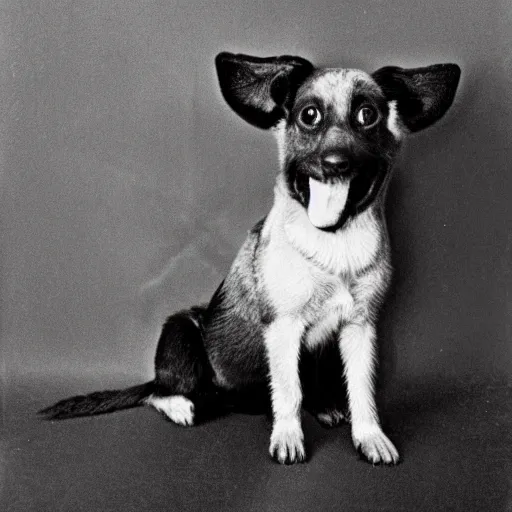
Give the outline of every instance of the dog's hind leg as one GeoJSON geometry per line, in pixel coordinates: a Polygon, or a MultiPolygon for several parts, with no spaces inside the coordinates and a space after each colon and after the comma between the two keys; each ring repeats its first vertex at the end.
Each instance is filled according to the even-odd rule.
{"type": "Polygon", "coordinates": [[[203,403],[206,390],[211,387],[211,370],[203,343],[202,322],[205,309],[200,307],[196,307],[177,313],[169,317],[163,327],[157,348],[155,359],[155,371],[154,392],[144,401],[175,423],[186,426],[195,425],[197,417],[197,399],[203,403]]]}
{"type": "Polygon", "coordinates": [[[170,420],[177,424],[185,426],[190,426],[194,424],[194,403],[189,399],[182,395],[158,396],[152,393],[146,400],[146,404],[153,406],[158,411],[164,414],[170,420]]]}

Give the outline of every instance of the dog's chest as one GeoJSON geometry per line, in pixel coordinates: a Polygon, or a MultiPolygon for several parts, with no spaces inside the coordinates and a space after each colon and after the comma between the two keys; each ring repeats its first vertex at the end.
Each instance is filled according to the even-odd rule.
{"type": "Polygon", "coordinates": [[[369,213],[339,235],[326,234],[312,226],[304,212],[300,210],[289,212],[290,208],[288,204],[284,214],[276,207],[269,217],[262,233],[262,238],[266,241],[265,250],[260,253],[264,292],[277,315],[290,315],[299,317],[311,325],[335,309],[339,315],[348,316],[354,307],[354,299],[351,292],[357,285],[359,275],[375,262],[379,255],[381,236],[377,225],[373,220],[373,216],[369,213]]]}
{"type": "Polygon", "coordinates": [[[350,292],[350,278],[339,274],[337,275],[319,266],[306,258],[287,243],[276,243],[272,250],[266,251],[263,263],[263,276],[265,291],[275,311],[277,316],[288,315],[296,316],[309,325],[315,324],[335,310],[340,314],[348,314],[353,305],[353,298],[350,292]]]}

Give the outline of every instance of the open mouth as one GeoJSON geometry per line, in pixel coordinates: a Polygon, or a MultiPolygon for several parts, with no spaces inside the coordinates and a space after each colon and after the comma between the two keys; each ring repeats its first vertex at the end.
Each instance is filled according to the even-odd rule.
{"type": "Polygon", "coordinates": [[[365,160],[361,165],[354,167],[350,173],[338,176],[325,176],[321,168],[308,162],[292,161],[285,169],[285,175],[290,195],[303,206],[312,225],[321,230],[333,232],[339,230],[349,218],[360,213],[370,206],[376,199],[390,169],[389,164],[385,161],[374,158],[365,160]]]}
{"type": "Polygon", "coordinates": [[[293,185],[296,197],[306,209],[308,217],[312,225],[320,229],[328,230],[338,224],[343,214],[347,201],[350,185],[350,179],[317,179],[302,173],[298,173],[294,176],[293,185]]]}
{"type": "Polygon", "coordinates": [[[316,227],[322,229],[330,228],[338,223],[343,213],[347,201],[350,184],[350,180],[340,180],[325,182],[309,177],[308,183],[309,187],[309,200],[307,204],[307,212],[310,222],[316,227]]]}

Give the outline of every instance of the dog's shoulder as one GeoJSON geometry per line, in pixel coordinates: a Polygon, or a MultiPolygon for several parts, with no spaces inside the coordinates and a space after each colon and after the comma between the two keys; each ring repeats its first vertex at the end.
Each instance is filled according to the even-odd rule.
{"type": "Polygon", "coordinates": [[[254,265],[259,253],[262,238],[262,234],[266,219],[266,216],[260,220],[249,230],[246,238],[239,250],[233,262],[226,279],[230,280],[235,279],[238,283],[241,281],[245,282],[250,289],[254,286],[254,265]]]}
{"type": "Polygon", "coordinates": [[[250,229],[246,238],[239,250],[229,270],[225,279],[215,294],[210,305],[210,310],[227,310],[247,320],[257,322],[261,321],[261,300],[259,286],[259,264],[261,248],[265,244],[262,240],[262,232],[266,221],[266,217],[258,222],[250,229]]]}

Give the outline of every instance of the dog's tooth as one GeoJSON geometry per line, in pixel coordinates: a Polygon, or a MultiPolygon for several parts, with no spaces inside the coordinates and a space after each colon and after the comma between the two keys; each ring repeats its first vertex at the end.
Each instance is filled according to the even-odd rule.
{"type": "Polygon", "coordinates": [[[339,219],[345,206],[349,189],[349,182],[324,183],[309,177],[309,186],[310,196],[307,211],[309,219],[314,226],[320,228],[325,228],[333,226],[339,219]]]}

